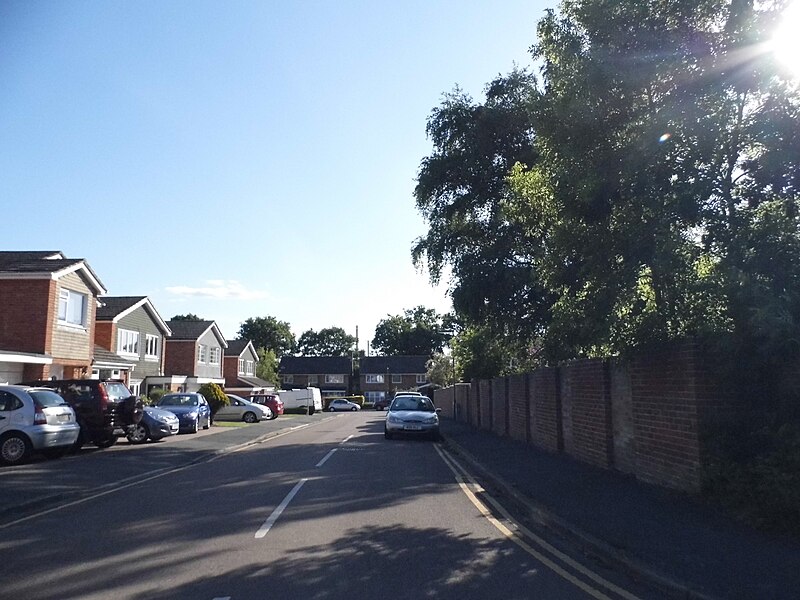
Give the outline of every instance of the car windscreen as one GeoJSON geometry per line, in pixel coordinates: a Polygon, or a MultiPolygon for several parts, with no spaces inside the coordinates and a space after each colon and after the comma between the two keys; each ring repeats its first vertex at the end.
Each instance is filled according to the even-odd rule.
{"type": "Polygon", "coordinates": [[[164,396],[158,401],[158,406],[190,406],[197,405],[197,401],[194,397],[188,396],[164,396]]]}
{"type": "Polygon", "coordinates": [[[390,408],[391,411],[413,411],[434,412],[435,408],[430,399],[426,397],[401,397],[394,400],[390,408]]]}
{"type": "Polygon", "coordinates": [[[132,395],[130,391],[123,383],[115,382],[105,382],[105,386],[109,401],[116,402],[129,398],[132,395]]]}
{"type": "Polygon", "coordinates": [[[40,407],[53,407],[67,404],[63,398],[56,392],[49,390],[29,390],[29,394],[36,402],[40,407]]]}

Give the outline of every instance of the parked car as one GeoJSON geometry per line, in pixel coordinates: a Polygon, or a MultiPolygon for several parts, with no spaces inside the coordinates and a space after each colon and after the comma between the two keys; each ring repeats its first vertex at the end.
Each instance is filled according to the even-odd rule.
{"type": "Polygon", "coordinates": [[[385,396],[375,401],[374,406],[375,410],[385,410],[389,405],[391,401],[385,396]]]}
{"type": "Polygon", "coordinates": [[[440,429],[438,413],[441,409],[436,408],[430,398],[425,396],[407,395],[400,395],[395,398],[389,407],[385,420],[385,438],[390,439],[399,434],[425,436],[437,441],[440,436],[440,429]]]}
{"type": "Polygon", "coordinates": [[[272,418],[272,412],[269,406],[257,404],[235,395],[228,394],[230,401],[230,405],[220,407],[217,411],[214,417],[216,420],[237,421],[243,421],[247,423],[256,423],[263,419],[267,420],[272,418]]]}
{"type": "Polygon", "coordinates": [[[54,390],[73,408],[81,430],[75,445],[75,449],[90,442],[101,448],[111,447],[121,436],[127,435],[128,431],[143,418],[143,402],[133,395],[123,381],[107,379],[58,379],[34,381],[21,384],[36,387],[46,387],[54,390]]]}
{"type": "Polygon", "coordinates": [[[80,434],[80,428],[74,411],[60,396],[51,389],[22,386],[2,385],[0,389],[0,460],[7,464],[18,464],[27,459],[32,451],[40,451],[47,457],[56,458],[64,454],[74,445],[80,434]]]}
{"type": "Polygon", "coordinates": [[[271,419],[275,419],[280,415],[284,414],[284,405],[279,395],[280,394],[259,394],[249,396],[249,401],[264,406],[268,406],[272,413],[271,419]]]}
{"type": "Polygon", "coordinates": [[[140,444],[150,440],[156,441],[168,436],[175,435],[179,432],[180,424],[178,417],[173,413],[169,411],[154,407],[145,406],[142,420],[128,431],[127,438],[130,443],[135,444],[140,444]]]}
{"type": "Polygon", "coordinates": [[[361,409],[360,405],[350,401],[343,398],[335,398],[330,401],[328,407],[328,411],[332,412],[343,411],[357,411],[361,409]]]}
{"type": "Polygon", "coordinates": [[[159,399],[155,406],[173,413],[179,420],[179,432],[197,433],[201,428],[208,429],[211,425],[212,416],[210,407],[204,396],[195,392],[187,392],[183,393],[172,393],[166,394],[159,399]]]}

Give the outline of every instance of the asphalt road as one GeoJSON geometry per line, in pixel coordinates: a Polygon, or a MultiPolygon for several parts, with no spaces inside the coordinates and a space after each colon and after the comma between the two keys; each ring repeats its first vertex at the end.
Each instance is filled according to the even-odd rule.
{"type": "Polygon", "coordinates": [[[31,506],[16,516],[6,515],[0,527],[2,554],[0,597],[36,599],[179,598],[202,600],[281,598],[328,599],[389,598],[502,599],[655,598],[659,595],[573,555],[556,540],[545,540],[516,521],[501,499],[491,498],[441,445],[419,440],[384,440],[382,433],[382,413],[367,412],[297,418],[298,428],[278,433],[279,423],[263,423],[253,427],[275,428],[276,435],[220,452],[223,436],[199,435],[141,448],[121,447],[93,455],[34,465],[0,473],[0,485],[15,483],[20,494],[24,487],[17,479],[39,480],[36,469],[51,469],[53,485],[62,480],[72,486],[62,499],[31,506]]]}

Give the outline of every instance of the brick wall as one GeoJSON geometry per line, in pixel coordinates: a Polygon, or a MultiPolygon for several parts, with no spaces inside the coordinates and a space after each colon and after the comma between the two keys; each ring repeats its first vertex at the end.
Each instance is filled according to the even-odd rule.
{"type": "Polygon", "coordinates": [[[492,429],[492,407],[491,386],[491,382],[487,380],[479,380],[479,395],[480,393],[479,403],[478,424],[481,428],[488,429],[492,429]]]}
{"type": "Polygon", "coordinates": [[[597,359],[576,361],[563,367],[561,371],[561,395],[564,405],[569,405],[569,413],[565,407],[563,414],[564,428],[564,448],[567,453],[582,461],[602,467],[610,467],[613,463],[613,435],[611,413],[610,383],[606,361],[597,359]]]}
{"type": "Polygon", "coordinates": [[[531,419],[530,423],[531,441],[539,447],[552,451],[559,451],[563,445],[561,425],[561,410],[558,379],[558,368],[542,368],[531,374],[531,419]]]}
{"type": "Polygon", "coordinates": [[[529,398],[527,392],[528,375],[516,375],[508,378],[507,382],[508,388],[509,411],[508,412],[508,435],[514,439],[525,441],[529,441],[529,398]]]}
{"type": "Polygon", "coordinates": [[[21,352],[38,353],[50,353],[49,346],[55,314],[55,304],[56,284],[53,280],[0,280],[0,348],[21,352]]]}
{"type": "Polygon", "coordinates": [[[109,351],[116,352],[117,348],[114,344],[114,340],[116,339],[116,326],[113,322],[107,321],[99,321],[95,323],[95,345],[99,346],[109,351]]]}
{"type": "Polygon", "coordinates": [[[195,376],[196,348],[194,341],[189,341],[167,340],[164,346],[164,375],[169,376],[176,375],[191,376],[195,376]]]}
{"type": "Polygon", "coordinates": [[[506,378],[496,378],[492,380],[491,391],[491,430],[498,435],[507,435],[507,393],[506,378]]]}

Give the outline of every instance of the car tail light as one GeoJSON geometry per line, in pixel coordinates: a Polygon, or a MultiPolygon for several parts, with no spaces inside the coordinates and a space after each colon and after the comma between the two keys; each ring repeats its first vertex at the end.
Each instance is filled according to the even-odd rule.
{"type": "Polygon", "coordinates": [[[98,388],[100,400],[100,408],[105,411],[109,402],[109,397],[105,386],[101,384],[98,388]]]}
{"type": "Polygon", "coordinates": [[[35,402],[35,406],[34,423],[36,425],[40,425],[47,424],[47,418],[44,412],[42,406],[35,402]]]}

